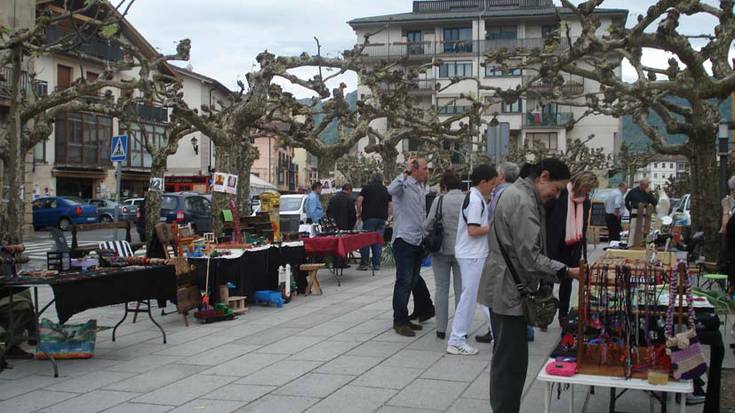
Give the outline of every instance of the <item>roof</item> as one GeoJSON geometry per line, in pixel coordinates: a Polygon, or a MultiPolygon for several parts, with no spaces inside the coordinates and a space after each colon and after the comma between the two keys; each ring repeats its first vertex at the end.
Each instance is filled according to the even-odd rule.
{"type": "MultiPolygon", "coordinates": [[[[558,13],[564,15],[573,15],[572,10],[562,7],[543,7],[541,8],[514,8],[490,9],[483,11],[455,11],[433,12],[415,12],[392,14],[359,18],[353,19],[347,22],[351,27],[381,23],[398,22],[408,23],[413,22],[433,21],[463,19],[488,18],[521,17],[542,17],[546,16],[550,17],[554,16],[558,13]]],[[[629,11],[625,9],[603,8],[597,8],[594,14],[603,15],[617,15],[626,19],[629,11]]]]}
{"type": "Polygon", "coordinates": [[[649,163],[667,161],[688,161],[688,160],[685,156],[681,155],[672,155],[658,154],[653,157],[649,163]]]}
{"type": "Polygon", "coordinates": [[[232,94],[233,92],[219,81],[215,79],[188,69],[184,68],[172,64],[168,64],[173,68],[173,70],[184,76],[194,78],[205,83],[210,83],[220,90],[226,94],[232,94]]]}

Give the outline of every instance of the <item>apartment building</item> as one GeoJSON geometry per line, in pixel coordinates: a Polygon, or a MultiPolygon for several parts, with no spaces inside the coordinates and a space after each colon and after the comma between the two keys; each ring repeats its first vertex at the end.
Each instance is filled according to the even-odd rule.
{"type": "Polygon", "coordinates": [[[638,184],[642,179],[647,178],[652,189],[656,190],[665,188],[670,179],[681,179],[686,177],[689,173],[689,165],[686,157],[674,155],[658,155],[648,163],[645,167],[638,170],[635,175],[635,184],[638,184]]]}
{"type": "Polygon", "coordinates": [[[294,160],[294,148],[280,144],[278,137],[271,133],[263,133],[253,137],[253,142],[259,153],[259,157],[254,161],[251,171],[252,174],[262,179],[275,185],[280,193],[296,193],[299,188],[298,184],[299,166],[294,160]]]}
{"type": "MultiPolygon", "coordinates": [[[[485,61],[484,55],[489,51],[499,49],[515,50],[542,47],[546,38],[555,30],[569,28],[573,38],[581,34],[581,24],[568,9],[555,6],[552,0],[432,0],[428,1],[413,1],[413,11],[405,13],[357,18],[348,22],[361,44],[366,33],[374,33],[364,54],[376,62],[403,59],[406,66],[417,67],[431,62],[441,61],[440,65],[431,67],[422,74],[413,95],[423,105],[437,107],[442,115],[449,116],[469,110],[470,101],[461,99],[461,95],[470,95],[485,100],[490,98],[492,92],[481,91],[477,83],[506,89],[529,83],[533,75],[520,69],[504,71],[497,66],[485,61]],[[448,86],[452,77],[470,77],[438,93],[435,85],[448,86]]],[[[564,151],[568,141],[595,136],[588,144],[613,154],[622,129],[621,119],[599,115],[582,117],[585,109],[553,103],[543,103],[541,98],[550,91],[550,86],[545,84],[530,85],[527,96],[515,102],[494,104],[483,118],[488,124],[496,113],[500,131],[511,145],[531,145],[537,141],[552,150],[564,151]]],[[[612,25],[624,25],[628,14],[626,9],[599,9],[595,12],[602,22],[601,31],[612,25]]],[[[588,91],[596,91],[598,85],[587,79],[566,75],[565,92],[574,95],[588,91]]],[[[483,125],[481,135],[477,137],[475,150],[485,151],[488,125],[483,125]]],[[[410,143],[405,142],[398,150],[411,150],[410,143]]],[[[366,88],[358,86],[359,94],[370,93],[366,88]]],[[[561,47],[570,47],[564,39],[561,47]]],[[[366,144],[361,143],[358,149],[362,150],[366,144]]]]}

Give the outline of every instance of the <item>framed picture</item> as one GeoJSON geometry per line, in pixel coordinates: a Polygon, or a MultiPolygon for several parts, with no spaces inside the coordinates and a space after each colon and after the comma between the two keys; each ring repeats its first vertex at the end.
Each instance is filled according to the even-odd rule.
{"type": "Polygon", "coordinates": [[[150,191],[159,192],[163,192],[164,188],[164,178],[155,177],[151,177],[150,180],[149,185],[149,189],[150,191]]]}

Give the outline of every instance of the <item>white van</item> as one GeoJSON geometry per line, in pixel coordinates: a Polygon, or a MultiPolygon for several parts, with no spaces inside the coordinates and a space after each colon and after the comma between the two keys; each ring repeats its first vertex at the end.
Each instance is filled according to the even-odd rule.
{"type": "Polygon", "coordinates": [[[280,200],[279,216],[280,218],[281,232],[286,233],[299,233],[299,225],[305,224],[307,219],[306,212],[306,202],[308,195],[304,194],[295,194],[291,195],[281,195],[280,200]]]}

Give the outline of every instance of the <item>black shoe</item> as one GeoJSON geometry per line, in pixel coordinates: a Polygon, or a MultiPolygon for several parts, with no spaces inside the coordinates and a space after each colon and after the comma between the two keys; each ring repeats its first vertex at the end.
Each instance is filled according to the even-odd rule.
{"type": "Polygon", "coordinates": [[[445,339],[446,338],[446,334],[445,332],[441,332],[437,331],[436,334],[437,338],[441,339],[445,339]]]}
{"type": "Polygon", "coordinates": [[[33,359],[34,355],[25,351],[17,346],[12,346],[5,354],[6,359],[33,359]]]}
{"type": "Polygon", "coordinates": [[[358,268],[356,269],[359,271],[367,271],[369,270],[369,266],[366,264],[360,264],[358,268]]]}
{"type": "Polygon", "coordinates": [[[393,327],[397,334],[408,337],[414,337],[417,335],[416,334],[412,328],[407,325],[394,325],[394,327],[393,327]]]}
{"type": "Polygon", "coordinates": [[[415,320],[419,318],[419,316],[415,311],[411,313],[408,318],[410,319],[408,320],[415,320]]]}
{"type": "Polygon", "coordinates": [[[533,335],[529,336],[527,336],[527,342],[534,342],[535,340],[535,336],[533,335]]]}
{"type": "Polygon", "coordinates": [[[419,325],[421,324],[416,324],[412,323],[409,321],[407,325],[413,330],[415,331],[419,331],[423,329],[423,326],[419,325]]]}
{"type": "Polygon", "coordinates": [[[430,311],[420,315],[418,318],[418,321],[422,323],[434,317],[435,315],[435,310],[433,307],[430,311]]]}
{"type": "Polygon", "coordinates": [[[484,335],[476,335],[475,338],[477,342],[484,343],[491,343],[494,339],[494,337],[491,331],[487,331],[489,332],[484,335]]]}

